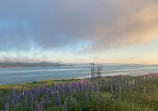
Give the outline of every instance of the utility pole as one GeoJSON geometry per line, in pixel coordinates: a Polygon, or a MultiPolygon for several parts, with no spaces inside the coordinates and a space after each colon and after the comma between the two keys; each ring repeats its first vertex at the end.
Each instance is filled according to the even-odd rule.
{"type": "Polygon", "coordinates": [[[91,78],[94,78],[95,76],[95,64],[94,63],[90,63],[91,69],[91,78]]]}
{"type": "Polygon", "coordinates": [[[100,77],[102,76],[102,65],[97,65],[93,63],[90,63],[91,71],[91,78],[100,77]]]}

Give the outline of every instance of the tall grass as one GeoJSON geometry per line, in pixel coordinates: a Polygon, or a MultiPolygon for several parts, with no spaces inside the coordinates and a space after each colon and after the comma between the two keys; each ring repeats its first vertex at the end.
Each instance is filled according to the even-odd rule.
{"type": "Polygon", "coordinates": [[[128,111],[158,111],[158,74],[149,74],[144,76],[120,76],[106,77],[90,79],[67,80],[63,81],[57,80],[39,82],[35,82],[26,84],[6,85],[0,86],[0,111],[128,111]]]}

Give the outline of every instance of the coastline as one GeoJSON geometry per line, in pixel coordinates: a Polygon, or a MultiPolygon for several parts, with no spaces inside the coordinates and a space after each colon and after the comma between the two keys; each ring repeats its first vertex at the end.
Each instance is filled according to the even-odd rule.
{"type": "Polygon", "coordinates": [[[30,66],[26,67],[28,66],[24,67],[19,67],[21,66],[13,67],[0,67],[0,69],[3,68],[34,68],[47,67],[61,67],[70,66],[74,66],[72,65],[64,65],[60,66],[38,66],[40,67],[36,66],[31,67],[33,66],[28,67],[30,66]]]}
{"type": "Polygon", "coordinates": [[[23,62],[0,62],[0,68],[24,68],[39,67],[57,67],[66,66],[70,66],[66,64],[56,63],[42,62],[37,63],[39,62],[32,63],[34,62],[31,63],[23,62]]]}
{"type": "Polygon", "coordinates": [[[0,67],[1,68],[26,68],[24,67],[0,67]]]}

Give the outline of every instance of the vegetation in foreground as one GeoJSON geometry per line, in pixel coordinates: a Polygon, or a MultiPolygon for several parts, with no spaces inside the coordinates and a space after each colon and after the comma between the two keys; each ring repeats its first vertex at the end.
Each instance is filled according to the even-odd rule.
{"type": "Polygon", "coordinates": [[[25,84],[8,85],[4,85],[0,86],[0,111],[128,111],[158,111],[158,74],[149,74],[144,76],[122,76],[106,77],[90,79],[70,80],[62,80],[64,81],[56,80],[44,81],[40,82],[36,82],[25,84]]]}

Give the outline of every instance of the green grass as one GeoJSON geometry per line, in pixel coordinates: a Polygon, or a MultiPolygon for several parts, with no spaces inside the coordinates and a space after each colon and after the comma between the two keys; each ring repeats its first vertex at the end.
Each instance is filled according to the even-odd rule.
{"type": "MultiPolygon", "coordinates": [[[[49,99],[49,103],[47,108],[46,106],[46,102],[44,102],[44,104],[41,110],[46,111],[63,111],[65,110],[63,105],[66,100],[68,111],[128,111],[158,111],[158,80],[157,76],[152,78],[147,78],[149,77],[144,78],[143,76],[122,77],[118,77],[114,76],[116,77],[106,77],[100,78],[90,79],[92,85],[93,84],[95,88],[95,90],[91,90],[91,85],[87,86],[87,90],[85,85],[82,86],[83,90],[83,91],[79,90],[79,91],[76,90],[74,86],[72,86],[72,90],[73,92],[72,97],[69,93],[67,94],[60,93],[61,101],[61,106],[58,106],[54,101],[54,100],[58,94],[59,93],[53,93],[53,97],[49,99]],[[87,93],[88,97],[89,98],[86,98],[85,93],[87,93]],[[111,83],[113,87],[113,93],[111,87],[111,83]],[[97,88],[99,88],[99,91],[97,91],[97,88]],[[104,83],[107,82],[108,84],[104,83]]],[[[78,79],[73,79],[69,80],[48,80],[39,82],[35,82],[23,84],[3,85],[0,86],[0,111],[4,111],[5,109],[6,97],[8,94],[10,97],[14,89],[15,90],[23,92],[24,90],[28,90],[32,88],[40,88],[38,87],[47,85],[47,88],[50,89],[56,85],[61,84],[59,83],[65,84],[69,84],[70,81],[72,83],[76,81],[81,81],[78,79]]],[[[30,109],[30,99],[28,100],[28,104],[27,108],[24,109],[24,103],[25,99],[23,96],[21,104],[20,102],[17,106],[10,105],[9,107],[9,111],[29,111],[34,110],[32,111],[37,110],[36,108],[32,109],[30,109]]],[[[44,93],[44,94],[38,97],[36,97],[36,101],[41,102],[42,98],[46,98],[47,94],[47,92],[44,93]]]]}

